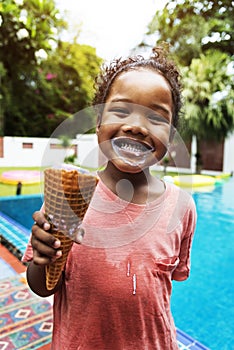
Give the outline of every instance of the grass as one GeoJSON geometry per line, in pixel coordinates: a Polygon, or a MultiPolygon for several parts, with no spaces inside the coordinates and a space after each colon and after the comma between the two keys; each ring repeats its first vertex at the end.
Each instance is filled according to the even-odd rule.
{"type": "MultiPolygon", "coordinates": [[[[32,194],[36,194],[41,193],[42,187],[42,183],[36,183],[34,184],[26,184],[28,185],[23,184],[21,194],[23,195],[32,194]]],[[[7,196],[12,196],[16,195],[16,185],[1,183],[0,184],[0,197],[7,196]]],[[[1,167],[0,170],[0,177],[3,172],[7,171],[16,170],[34,170],[41,171],[41,167],[26,167],[28,168],[22,167],[13,167],[15,168],[9,167],[1,167]]]]}

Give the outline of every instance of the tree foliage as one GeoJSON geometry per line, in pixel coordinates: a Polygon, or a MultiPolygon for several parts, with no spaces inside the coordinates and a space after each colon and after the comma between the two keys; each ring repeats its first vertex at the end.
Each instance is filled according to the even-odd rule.
{"type": "Polygon", "coordinates": [[[5,0],[1,5],[1,17],[2,19],[0,35],[2,52],[1,59],[8,71],[13,72],[17,71],[20,65],[27,65],[28,68],[37,63],[36,56],[37,51],[42,50],[48,51],[51,50],[51,40],[56,40],[55,30],[64,28],[66,24],[59,16],[58,9],[57,11],[53,0],[37,0],[21,1],[5,0]]]}
{"type": "Polygon", "coordinates": [[[93,91],[93,80],[98,71],[101,61],[96,55],[95,49],[88,46],[75,43],[65,43],[60,40],[60,32],[66,28],[67,24],[61,17],[55,6],[54,0],[6,0],[0,6],[1,15],[0,36],[0,48],[1,103],[0,126],[0,133],[5,135],[18,136],[50,136],[55,128],[62,122],[91,102],[93,91]]]}
{"type": "Polygon", "coordinates": [[[184,81],[184,89],[185,107],[184,124],[186,128],[183,132],[188,136],[196,135],[197,139],[203,139],[203,138],[221,141],[234,129],[234,104],[233,81],[228,71],[228,66],[230,62],[229,56],[225,53],[215,50],[211,50],[202,55],[198,58],[193,59],[189,67],[182,68],[182,72],[184,81]]]}
{"type": "Polygon", "coordinates": [[[148,35],[154,36],[156,40],[163,41],[170,43],[172,50],[179,61],[182,65],[189,65],[193,58],[198,58],[200,54],[205,52],[210,49],[217,49],[227,53],[229,55],[233,55],[234,49],[233,33],[234,33],[233,27],[234,9],[233,0],[207,0],[203,1],[199,0],[173,0],[168,2],[163,10],[157,11],[148,27],[148,35]]]}

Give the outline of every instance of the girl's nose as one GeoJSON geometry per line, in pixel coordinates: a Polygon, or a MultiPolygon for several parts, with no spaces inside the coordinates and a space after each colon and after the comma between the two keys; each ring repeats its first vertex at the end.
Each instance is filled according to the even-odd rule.
{"type": "Polygon", "coordinates": [[[144,124],[143,117],[139,116],[133,116],[129,118],[127,118],[126,123],[122,126],[122,130],[127,133],[131,133],[136,135],[139,134],[146,136],[148,135],[148,130],[146,126],[144,124]]]}

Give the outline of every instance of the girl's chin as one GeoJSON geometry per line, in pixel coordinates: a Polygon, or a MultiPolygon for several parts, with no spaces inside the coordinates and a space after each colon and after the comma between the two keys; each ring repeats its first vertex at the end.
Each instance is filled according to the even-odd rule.
{"type": "Polygon", "coordinates": [[[145,164],[140,164],[140,165],[136,162],[135,164],[133,161],[125,160],[116,159],[111,161],[116,168],[120,171],[128,173],[138,173],[142,171],[146,168],[149,167],[145,164]]]}

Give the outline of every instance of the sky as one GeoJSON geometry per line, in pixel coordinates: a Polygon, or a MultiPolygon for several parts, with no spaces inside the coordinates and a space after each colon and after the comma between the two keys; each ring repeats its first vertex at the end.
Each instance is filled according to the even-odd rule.
{"type": "Polygon", "coordinates": [[[141,42],[147,30],[147,26],[153,17],[157,9],[161,9],[166,4],[167,0],[80,0],[55,0],[60,12],[66,11],[66,15],[65,19],[70,23],[70,30],[80,28],[80,33],[78,41],[81,44],[87,44],[96,47],[97,55],[106,60],[110,60],[116,57],[128,55],[131,49],[141,42]]]}

